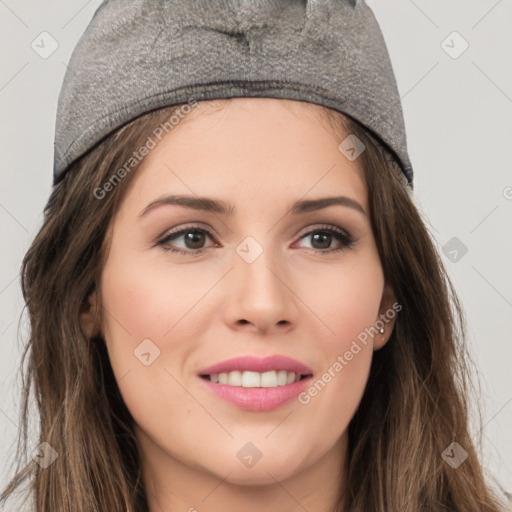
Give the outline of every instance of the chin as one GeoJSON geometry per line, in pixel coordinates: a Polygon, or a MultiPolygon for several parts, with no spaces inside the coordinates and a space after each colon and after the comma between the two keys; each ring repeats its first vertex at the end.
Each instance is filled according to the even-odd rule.
{"type": "Polygon", "coordinates": [[[251,468],[245,467],[241,464],[230,467],[226,467],[226,473],[220,475],[222,479],[229,473],[225,481],[235,485],[244,486],[253,486],[274,485],[276,480],[280,482],[292,476],[299,471],[297,466],[286,463],[282,460],[274,460],[264,463],[263,458],[251,468]]]}

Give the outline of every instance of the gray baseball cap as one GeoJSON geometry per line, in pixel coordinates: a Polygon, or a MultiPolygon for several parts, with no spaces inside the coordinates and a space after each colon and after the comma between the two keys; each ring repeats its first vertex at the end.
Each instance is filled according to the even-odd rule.
{"type": "Polygon", "coordinates": [[[362,0],[103,0],[73,51],[59,96],[56,123],[54,158],[54,184],[58,183],[72,164],[119,127],[147,112],[171,105],[211,99],[242,97],[263,97],[291,99],[319,104],[342,112],[360,123],[387,148],[398,163],[412,190],[413,172],[407,149],[403,112],[394,74],[382,32],[370,7],[362,0]]]}

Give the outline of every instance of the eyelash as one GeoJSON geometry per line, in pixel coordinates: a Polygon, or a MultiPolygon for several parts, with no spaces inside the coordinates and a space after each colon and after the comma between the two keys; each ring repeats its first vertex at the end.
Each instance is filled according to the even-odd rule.
{"type": "MultiPolygon", "coordinates": [[[[311,249],[321,255],[336,253],[350,248],[354,245],[355,241],[349,234],[336,227],[327,225],[322,225],[303,234],[299,239],[300,240],[315,233],[325,233],[334,235],[342,244],[336,249],[323,250],[319,249],[311,249]]],[[[165,247],[166,244],[182,235],[186,233],[195,231],[205,233],[215,242],[215,238],[209,230],[195,226],[187,226],[177,231],[168,233],[164,238],[157,242],[157,246],[162,246],[164,250],[179,254],[188,255],[200,255],[209,248],[205,248],[194,250],[187,250],[165,247]]]]}

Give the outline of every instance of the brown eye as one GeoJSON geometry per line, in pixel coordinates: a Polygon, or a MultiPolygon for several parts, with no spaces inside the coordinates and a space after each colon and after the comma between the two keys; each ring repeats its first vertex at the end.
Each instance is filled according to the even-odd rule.
{"type": "Polygon", "coordinates": [[[174,253],[189,254],[197,254],[203,252],[206,248],[204,245],[207,238],[213,239],[213,237],[207,230],[196,227],[188,227],[175,232],[172,232],[165,236],[157,245],[161,245],[164,249],[174,253]],[[177,248],[170,246],[170,242],[181,238],[183,239],[184,248],[177,248]]]}
{"type": "Polygon", "coordinates": [[[302,236],[300,240],[310,237],[311,241],[312,249],[316,249],[321,254],[331,253],[350,248],[354,243],[354,239],[347,233],[340,229],[333,226],[325,226],[309,231],[302,236]],[[337,248],[330,249],[333,240],[338,241],[339,245],[337,248]]]}

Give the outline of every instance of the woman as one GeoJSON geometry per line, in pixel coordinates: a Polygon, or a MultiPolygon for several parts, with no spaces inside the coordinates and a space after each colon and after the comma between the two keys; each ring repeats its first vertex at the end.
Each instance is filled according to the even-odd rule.
{"type": "Polygon", "coordinates": [[[412,197],[412,175],[400,126],[401,112],[388,60],[383,60],[380,36],[369,9],[360,2],[331,2],[322,7],[303,3],[224,4],[131,2],[106,1],[75,51],[75,64],[61,92],[56,139],[55,185],[45,211],[45,222],[23,261],[22,286],[31,319],[24,414],[31,383],[35,386],[41,420],[41,443],[32,463],[20,469],[5,493],[5,497],[28,476],[32,477],[36,511],[306,510],[313,511],[499,511],[500,503],[489,487],[468,430],[469,381],[462,309],[412,197]],[[252,79],[221,89],[218,76],[183,102],[166,93],[180,90],[157,82],[167,71],[156,65],[164,47],[175,50],[177,40],[184,44],[172,63],[184,73],[235,73],[236,64],[252,79]],[[353,74],[340,98],[334,82],[305,93],[307,58],[327,64],[335,49],[356,49],[368,44],[373,54],[345,66],[340,75],[353,74]],[[269,68],[279,67],[271,48],[299,65],[283,70],[282,95],[259,86],[251,73],[262,65],[254,55],[265,56],[269,68]],[[141,47],[139,27],[152,51],[133,55],[125,46],[141,47]],[[127,69],[126,55],[141,66],[133,78],[118,74],[127,69]],[[261,20],[278,20],[271,31],[250,32],[261,20]],[[180,30],[167,33],[157,20],[178,22],[180,30]],[[219,23],[224,19],[236,20],[240,33],[219,23]],[[308,21],[299,35],[293,31],[305,14],[308,21]],[[226,67],[214,68],[211,58],[227,59],[226,67]],[[378,119],[382,107],[397,123],[378,119]],[[370,70],[376,73],[373,85],[363,82],[370,70]]]}

